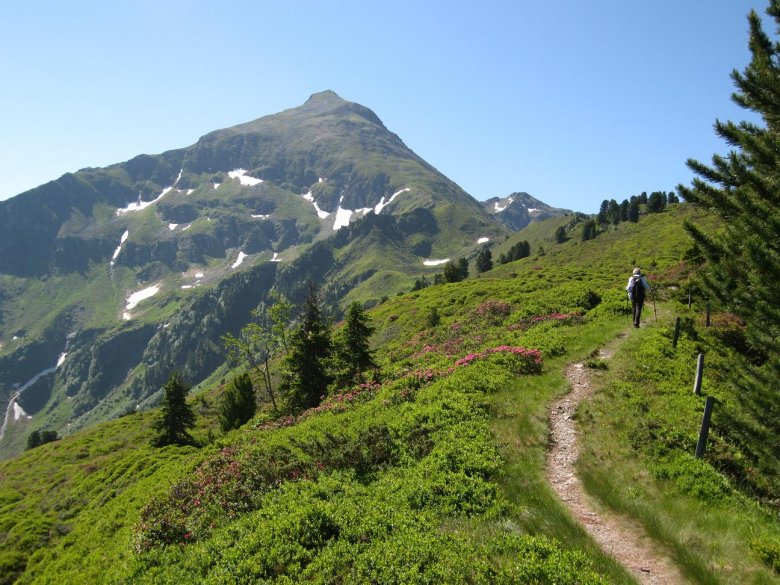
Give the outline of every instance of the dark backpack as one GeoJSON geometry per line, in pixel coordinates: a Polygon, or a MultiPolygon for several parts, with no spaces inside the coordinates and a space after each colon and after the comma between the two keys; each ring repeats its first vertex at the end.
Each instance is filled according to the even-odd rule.
{"type": "Polygon", "coordinates": [[[630,289],[630,295],[633,302],[643,303],[645,299],[645,289],[642,283],[642,276],[633,276],[632,281],[630,289]]]}

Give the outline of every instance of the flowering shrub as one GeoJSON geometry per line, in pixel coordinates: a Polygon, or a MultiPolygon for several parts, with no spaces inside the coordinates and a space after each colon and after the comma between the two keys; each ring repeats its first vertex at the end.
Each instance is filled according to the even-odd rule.
{"type": "Polygon", "coordinates": [[[473,314],[476,317],[490,324],[498,324],[510,314],[512,310],[512,306],[507,302],[496,300],[490,300],[480,304],[474,309],[473,314]]]}
{"type": "Polygon", "coordinates": [[[311,408],[298,415],[288,415],[272,421],[266,421],[255,427],[259,430],[264,430],[288,427],[299,423],[313,414],[332,411],[340,412],[345,410],[348,406],[359,401],[363,401],[371,398],[381,387],[381,383],[369,381],[357,385],[351,389],[342,391],[330,397],[325,397],[320,405],[311,408]]]}
{"type": "Polygon", "coordinates": [[[453,368],[441,369],[436,369],[428,368],[424,370],[415,370],[411,372],[403,378],[404,382],[404,386],[406,390],[417,390],[426,385],[430,384],[443,377],[452,373],[453,368]]]}
{"type": "Polygon", "coordinates": [[[459,367],[468,365],[477,360],[491,357],[493,362],[500,366],[508,369],[516,374],[529,374],[541,372],[542,366],[542,361],[541,352],[536,349],[530,349],[505,345],[501,345],[478,353],[471,353],[459,359],[455,362],[455,366],[459,367]]]}
{"type": "Polygon", "coordinates": [[[508,326],[507,329],[514,331],[523,331],[543,322],[550,321],[568,325],[579,323],[582,321],[582,314],[576,311],[568,313],[553,312],[545,315],[538,315],[525,318],[516,323],[508,326]]]}

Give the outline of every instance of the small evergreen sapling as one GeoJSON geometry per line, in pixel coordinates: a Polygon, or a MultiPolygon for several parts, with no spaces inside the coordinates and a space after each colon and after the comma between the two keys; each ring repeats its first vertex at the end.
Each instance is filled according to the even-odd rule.
{"type": "Polygon", "coordinates": [[[156,446],[193,444],[194,441],[188,431],[195,426],[195,416],[191,408],[185,400],[190,388],[184,383],[179,372],[173,371],[163,389],[163,400],[162,407],[159,417],[153,427],[159,432],[154,442],[156,446]]]}
{"type": "Polygon", "coordinates": [[[233,379],[227,386],[220,402],[219,415],[220,426],[223,432],[238,428],[250,420],[256,412],[256,397],[254,387],[248,373],[244,372],[233,379]]]}
{"type": "Polygon", "coordinates": [[[345,324],[339,334],[335,349],[335,355],[338,373],[337,380],[340,384],[348,384],[354,382],[362,382],[364,373],[377,368],[370,345],[370,336],[376,331],[359,302],[353,302],[348,309],[345,319],[345,324]]]}

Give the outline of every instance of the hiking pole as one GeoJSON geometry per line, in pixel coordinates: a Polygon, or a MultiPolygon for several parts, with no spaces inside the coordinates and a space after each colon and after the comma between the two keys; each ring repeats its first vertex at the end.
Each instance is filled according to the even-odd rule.
{"type": "Polygon", "coordinates": [[[656,304],[655,300],[654,289],[651,288],[651,297],[653,302],[654,314],[654,322],[657,322],[657,315],[656,304]]]}

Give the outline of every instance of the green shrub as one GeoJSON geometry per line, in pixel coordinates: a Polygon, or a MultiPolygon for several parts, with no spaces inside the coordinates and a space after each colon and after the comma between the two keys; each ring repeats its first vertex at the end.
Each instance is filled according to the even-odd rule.
{"type": "Polygon", "coordinates": [[[780,541],[755,540],[750,543],[751,549],[765,565],[772,569],[776,573],[780,574],[780,541]]]}
{"type": "Polygon", "coordinates": [[[582,552],[562,549],[559,544],[552,540],[541,536],[532,536],[511,534],[499,539],[490,547],[491,553],[501,559],[495,582],[506,583],[547,583],[559,585],[606,585],[607,581],[593,570],[591,564],[582,552]]]}
{"type": "Polygon", "coordinates": [[[705,501],[714,501],[730,494],[732,490],[727,480],[704,461],[687,454],[677,454],[670,461],[654,466],[651,471],[656,479],[667,479],[673,481],[679,490],[684,493],[705,501]]]}
{"type": "Polygon", "coordinates": [[[10,585],[16,582],[18,577],[23,573],[27,564],[27,555],[20,551],[10,550],[0,551],[0,585],[10,585]]]}

